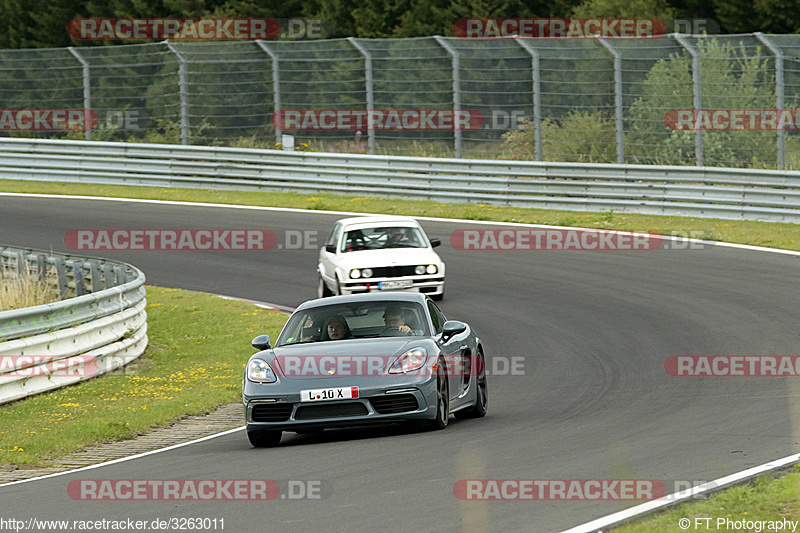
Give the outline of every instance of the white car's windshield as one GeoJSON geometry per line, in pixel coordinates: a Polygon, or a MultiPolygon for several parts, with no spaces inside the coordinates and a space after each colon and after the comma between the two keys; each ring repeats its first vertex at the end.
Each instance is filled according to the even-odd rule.
{"type": "Polygon", "coordinates": [[[341,252],[345,252],[397,248],[427,248],[427,242],[418,228],[412,227],[389,226],[387,227],[378,227],[364,228],[347,231],[341,245],[341,252]]]}

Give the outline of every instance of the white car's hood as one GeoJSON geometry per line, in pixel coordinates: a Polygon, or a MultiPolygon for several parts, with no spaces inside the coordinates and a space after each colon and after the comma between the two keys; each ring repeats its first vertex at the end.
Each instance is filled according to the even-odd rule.
{"type": "Polygon", "coordinates": [[[340,255],[338,263],[343,269],[358,268],[370,268],[390,266],[420,265],[427,264],[441,264],[441,260],[437,253],[428,248],[398,248],[394,249],[371,250],[348,252],[340,255]]]}

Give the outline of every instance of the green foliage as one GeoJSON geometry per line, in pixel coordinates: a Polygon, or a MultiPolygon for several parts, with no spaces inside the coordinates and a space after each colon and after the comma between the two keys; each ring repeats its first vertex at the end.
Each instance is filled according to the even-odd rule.
{"type": "MultiPolygon", "coordinates": [[[[615,121],[602,111],[573,110],[560,120],[546,119],[542,121],[542,141],[543,159],[550,161],[571,161],[580,162],[611,163],[616,161],[615,121]]],[[[519,129],[510,131],[503,136],[507,150],[514,159],[535,159],[535,131],[533,121],[523,120],[519,129]]]]}
{"type": "Polygon", "coordinates": [[[572,17],[579,18],[658,18],[663,20],[675,18],[677,10],[665,0],[586,0],[572,10],[572,17]]]}
{"type": "MultiPolygon", "coordinates": [[[[685,51],[655,63],[641,87],[643,95],[634,102],[629,112],[626,128],[626,158],[637,162],[671,164],[695,164],[695,131],[672,131],[664,124],[664,116],[670,109],[693,109],[691,58],[685,51]]],[[[698,41],[697,47],[701,58],[702,108],[707,109],[757,109],[774,108],[774,76],[768,53],[761,48],[746,51],[743,45],[735,45],[710,38],[698,41]]],[[[731,131],[705,131],[703,135],[705,165],[736,166],[751,166],[760,167],[774,165],[776,158],[775,132],[731,131]]]]}

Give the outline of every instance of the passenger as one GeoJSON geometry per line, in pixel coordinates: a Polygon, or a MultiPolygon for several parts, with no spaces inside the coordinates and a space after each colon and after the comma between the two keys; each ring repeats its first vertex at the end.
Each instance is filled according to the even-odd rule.
{"type": "Polygon", "coordinates": [[[337,316],[330,319],[327,324],[327,333],[330,340],[339,340],[352,338],[350,330],[345,319],[341,317],[337,316]]]}

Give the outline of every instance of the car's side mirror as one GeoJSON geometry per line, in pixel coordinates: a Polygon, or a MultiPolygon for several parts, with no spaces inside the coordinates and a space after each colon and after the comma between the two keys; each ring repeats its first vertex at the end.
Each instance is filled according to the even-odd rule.
{"type": "Polygon", "coordinates": [[[441,340],[444,343],[454,336],[464,332],[467,328],[467,325],[465,323],[458,321],[451,320],[444,322],[441,340]]]}
{"type": "Polygon", "coordinates": [[[336,251],[336,246],[333,244],[326,244],[325,249],[328,253],[335,253],[336,251]]]}
{"type": "Polygon", "coordinates": [[[254,338],[251,343],[253,347],[260,351],[270,349],[270,339],[269,335],[259,335],[254,338]]]}
{"type": "Polygon", "coordinates": [[[433,248],[437,247],[441,245],[441,240],[438,238],[432,238],[434,239],[430,239],[430,243],[432,248],[433,248]]]}

